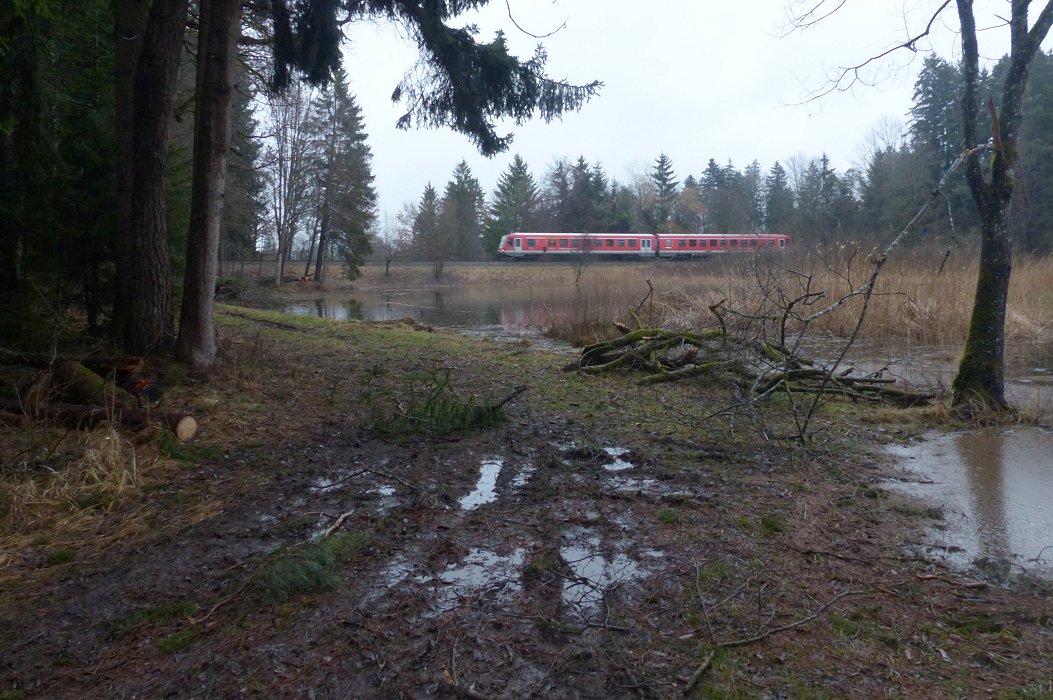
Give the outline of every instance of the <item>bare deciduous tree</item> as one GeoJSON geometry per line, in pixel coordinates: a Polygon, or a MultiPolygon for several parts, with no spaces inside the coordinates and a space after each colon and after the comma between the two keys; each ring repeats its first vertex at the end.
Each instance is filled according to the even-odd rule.
{"type": "MultiPolygon", "coordinates": [[[[916,51],[920,41],[931,33],[938,20],[953,6],[957,9],[962,53],[963,94],[962,105],[963,124],[962,151],[965,156],[965,177],[981,220],[980,267],[968,334],[953,386],[953,404],[967,415],[983,409],[1002,410],[1008,408],[1004,387],[1004,357],[1006,309],[1012,264],[1012,253],[1007,220],[1014,189],[1014,169],[1019,160],[1018,143],[1024,93],[1033,62],[1053,22],[1053,0],[1044,3],[1032,22],[1030,16],[1031,0],[1014,0],[1008,4],[1009,17],[997,17],[996,26],[1009,30],[1010,50],[1000,95],[982,95],[979,38],[973,0],[946,0],[927,17],[924,28],[907,36],[905,40],[855,65],[841,68],[820,95],[864,82],[863,71],[898,50],[916,51]],[[989,111],[993,125],[992,134],[978,134],[979,117],[984,108],[989,111]]],[[[795,26],[801,28],[814,24],[841,8],[844,4],[815,0],[798,13],[795,26]]],[[[995,37],[999,32],[988,30],[983,37],[995,37]]]]}

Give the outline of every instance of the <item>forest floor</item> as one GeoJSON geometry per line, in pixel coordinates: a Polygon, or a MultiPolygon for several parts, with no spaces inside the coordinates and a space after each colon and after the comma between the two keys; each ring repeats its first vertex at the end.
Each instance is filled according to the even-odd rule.
{"type": "MultiPolygon", "coordinates": [[[[175,365],[158,364],[169,410],[192,410],[202,428],[191,444],[104,431],[92,438],[40,432],[31,458],[4,461],[0,543],[0,698],[165,697],[450,698],[892,697],[1053,698],[1053,599],[1049,583],[1000,577],[996,570],[954,571],[928,555],[925,530],[940,526],[939,511],[881,490],[894,471],[882,447],[937,425],[955,427],[937,408],[895,409],[831,402],[822,409],[819,438],[806,447],[763,438],[793,425],[776,401],[752,417],[710,415],[735,401],[727,388],[695,382],[640,387],[630,373],[590,376],[562,370],[574,357],[521,342],[480,341],[407,323],[334,322],[223,305],[217,312],[224,359],[220,373],[203,381],[183,376],[175,365]],[[120,452],[123,467],[110,469],[125,486],[65,499],[50,515],[15,497],[57,472],[53,447],[71,439],[120,452]],[[479,425],[442,435],[434,426],[466,405],[479,425]],[[518,385],[527,387],[496,412],[483,409],[511,396],[518,385]]],[[[27,437],[0,425],[4,450],[27,437]]]]}

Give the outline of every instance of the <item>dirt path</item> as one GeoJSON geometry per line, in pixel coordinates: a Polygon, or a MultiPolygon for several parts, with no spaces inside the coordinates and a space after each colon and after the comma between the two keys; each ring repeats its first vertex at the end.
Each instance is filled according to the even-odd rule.
{"type": "Polygon", "coordinates": [[[644,393],[626,377],[587,378],[559,372],[563,359],[526,346],[483,343],[401,327],[282,321],[261,312],[237,312],[221,319],[229,372],[206,386],[189,385],[173,399],[194,402],[202,412],[202,440],[222,449],[208,457],[191,459],[97,521],[100,535],[133,522],[141,526],[63,564],[47,566],[30,550],[3,571],[0,607],[0,698],[118,697],[513,698],[756,697],[1052,697],[1053,608],[1047,587],[982,579],[979,572],[951,572],[915,554],[927,513],[875,489],[885,471],[863,442],[842,437],[868,431],[855,410],[840,408],[827,419],[837,440],[810,454],[762,441],[750,427],[733,422],[691,425],[690,409],[725,399],[714,387],[668,387],[644,393]],[[382,437],[375,424],[385,396],[408,398],[407,377],[434,377],[440,371],[463,396],[496,397],[524,379],[531,388],[507,407],[508,420],[494,427],[444,436],[382,437]]]}

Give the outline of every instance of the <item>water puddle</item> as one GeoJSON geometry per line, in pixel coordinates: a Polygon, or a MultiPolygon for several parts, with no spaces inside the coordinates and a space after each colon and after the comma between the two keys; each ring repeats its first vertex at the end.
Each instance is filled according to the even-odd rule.
{"type": "Polygon", "coordinates": [[[577,611],[581,619],[586,620],[600,612],[606,593],[619,585],[639,578],[644,575],[639,565],[624,552],[618,551],[607,553],[602,551],[600,537],[571,531],[573,543],[561,547],[561,556],[573,574],[564,579],[562,593],[564,603],[577,611]]]}
{"type": "Polygon", "coordinates": [[[480,477],[474,491],[463,497],[458,501],[463,510],[472,510],[481,505],[495,501],[497,497],[496,488],[497,479],[504,464],[503,458],[490,458],[482,460],[480,471],[480,477]]]}
{"type": "Polygon", "coordinates": [[[537,468],[532,465],[525,465],[522,469],[515,477],[512,482],[513,489],[523,489],[529,482],[537,468]]]}
{"type": "Polygon", "coordinates": [[[603,466],[605,470],[611,472],[615,472],[633,468],[633,464],[624,458],[630,453],[630,449],[617,447],[607,447],[603,449],[611,460],[603,466]]]}
{"type": "Polygon", "coordinates": [[[956,566],[1001,563],[1008,574],[1025,573],[1053,580],[1053,464],[1053,431],[1040,428],[1018,428],[1013,430],[991,429],[950,434],[930,434],[921,442],[889,449],[909,475],[907,480],[886,482],[886,489],[922,499],[939,506],[946,520],[931,533],[931,548],[956,566]]]}
{"type": "Polygon", "coordinates": [[[491,601],[506,602],[521,589],[520,574],[526,555],[525,550],[518,548],[506,557],[486,549],[471,549],[461,564],[448,564],[446,568],[438,577],[420,576],[415,579],[420,583],[430,583],[435,586],[436,603],[426,616],[431,617],[456,609],[467,599],[477,599],[484,596],[491,601]]]}

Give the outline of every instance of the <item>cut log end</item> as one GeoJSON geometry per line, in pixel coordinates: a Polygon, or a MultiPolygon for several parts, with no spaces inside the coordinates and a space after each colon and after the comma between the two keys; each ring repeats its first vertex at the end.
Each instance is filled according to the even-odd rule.
{"type": "Polygon", "coordinates": [[[196,421],[192,416],[186,415],[174,420],[172,427],[173,432],[177,438],[182,442],[186,442],[190,440],[195,436],[198,429],[198,425],[196,421]]]}

